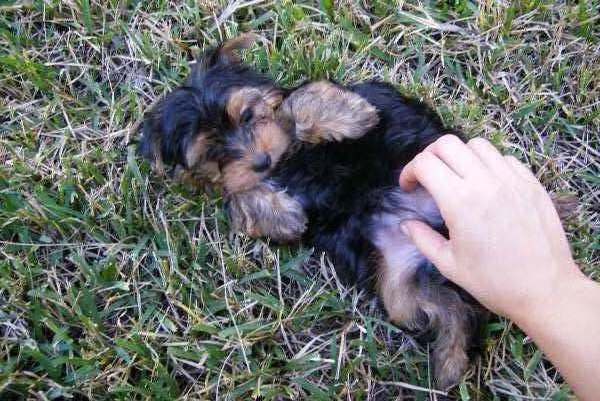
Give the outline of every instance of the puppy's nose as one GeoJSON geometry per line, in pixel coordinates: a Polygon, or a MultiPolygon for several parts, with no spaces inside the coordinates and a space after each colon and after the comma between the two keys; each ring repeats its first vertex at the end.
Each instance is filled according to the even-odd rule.
{"type": "Polygon", "coordinates": [[[262,153],[254,158],[253,165],[253,170],[257,172],[263,172],[268,169],[271,165],[272,161],[270,155],[266,153],[262,153]]]}

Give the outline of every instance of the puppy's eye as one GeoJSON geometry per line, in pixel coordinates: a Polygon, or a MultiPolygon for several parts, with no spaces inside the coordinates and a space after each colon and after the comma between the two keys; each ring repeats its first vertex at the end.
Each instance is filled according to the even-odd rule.
{"type": "Polygon", "coordinates": [[[253,116],[253,112],[251,108],[248,108],[241,114],[240,119],[240,123],[242,124],[246,124],[250,122],[252,120],[253,116]]]}

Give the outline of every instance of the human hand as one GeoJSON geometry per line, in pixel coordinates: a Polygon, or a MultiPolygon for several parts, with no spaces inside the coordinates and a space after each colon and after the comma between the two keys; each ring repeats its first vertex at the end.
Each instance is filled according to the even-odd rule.
{"type": "Polygon", "coordinates": [[[421,252],[432,261],[445,276],[468,291],[484,305],[495,312],[517,320],[539,307],[561,287],[583,277],[574,262],[561,223],[548,194],[530,171],[514,157],[501,155],[488,141],[480,138],[473,139],[466,144],[455,136],[446,135],[432,144],[405,167],[400,176],[400,186],[408,192],[419,183],[429,191],[437,203],[449,231],[448,240],[421,221],[408,221],[403,227],[421,252]]]}

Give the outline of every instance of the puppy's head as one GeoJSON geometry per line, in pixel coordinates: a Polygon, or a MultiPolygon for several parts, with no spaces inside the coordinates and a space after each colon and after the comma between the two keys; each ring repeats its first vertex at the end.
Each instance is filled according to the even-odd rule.
{"type": "MultiPolygon", "coordinates": [[[[237,128],[228,132],[225,139],[225,149],[222,166],[224,189],[229,193],[239,192],[252,188],[271,172],[291,143],[291,135],[281,127],[276,120],[274,110],[276,105],[264,100],[264,97],[259,90],[253,88],[240,90],[234,93],[229,103],[228,114],[232,120],[239,120],[237,128]]],[[[282,101],[278,98],[277,105],[282,101]]]]}
{"type": "Polygon", "coordinates": [[[264,123],[274,112],[281,102],[283,97],[282,91],[268,78],[252,70],[241,63],[236,51],[250,46],[256,37],[249,35],[244,35],[207,51],[197,60],[185,84],[171,92],[145,115],[140,150],[143,156],[150,160],[158,171],[164,171],[164,165],[175,166],[202,183],[210,183],[223,186],[223,168],[234,161],[226,149],[235,141],[231,139],[246,135],[255,138],[266,138],[273,132],[272,127],[264,123]]]}

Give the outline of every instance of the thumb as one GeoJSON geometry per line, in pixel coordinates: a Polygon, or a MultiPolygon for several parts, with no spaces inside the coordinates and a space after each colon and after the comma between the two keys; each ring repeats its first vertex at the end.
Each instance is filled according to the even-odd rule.
{"type": "Polygon", "coordinates": [[[443,275],[452,280],[454,270],[454,259],[451,250],[449,241],[440,234],[425,223],[417,220],[409,220],[402,223],[402,230],[407,234],[410,239],[423,255],[433,263],[443,275]]]}

